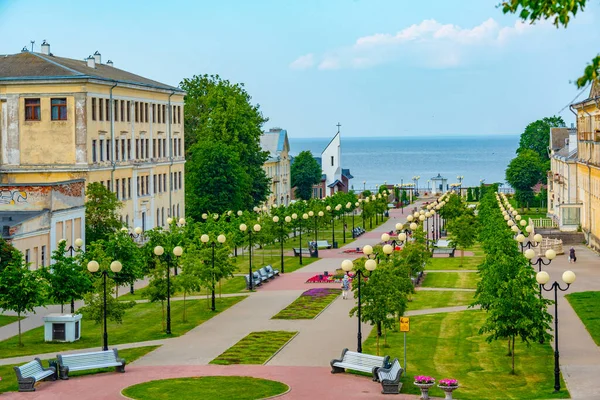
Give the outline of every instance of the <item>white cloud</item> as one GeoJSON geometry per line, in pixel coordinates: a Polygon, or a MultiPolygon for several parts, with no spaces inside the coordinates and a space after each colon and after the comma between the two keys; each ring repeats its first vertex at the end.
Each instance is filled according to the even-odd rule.
{"type": "Polygon", "coordinates": [[[501,49],[519,37],[530,33],[536,27],[519,21],[512,26],[502,26],[491,17],[473,28],[465,28],[452,24],[443,24],[433,19],[424,20],[418,24],[411,25],[395,33],[378,33],[358,38],[352,45],[332,50],[320,56],[312,53],[301,57],[292,63],[289,67],[306,69],[316,65],[318,69],[327,70],[346,68],[367,68],[400,59],[410,63],[433,68],[447,68],[460,66],[479,56],[478,54],[501,49]]]}
{"type": "Polygon", "coordinates": [[[314,54],[310,53],[299,57],[294,61],[290,64],[290,68],[295,69],[305,69],[313,67],[315,64],[315,59],[314,54]]]}

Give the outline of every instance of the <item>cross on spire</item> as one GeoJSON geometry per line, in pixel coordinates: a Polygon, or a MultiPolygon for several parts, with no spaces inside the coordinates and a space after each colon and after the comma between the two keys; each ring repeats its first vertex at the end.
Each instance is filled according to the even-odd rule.
{"type": "Polygon", "coordinates": [[[340,131],[341,124],[338,122],[336,126],[337,126],[338,130],[337,133],[341,132],[340,131]]]}

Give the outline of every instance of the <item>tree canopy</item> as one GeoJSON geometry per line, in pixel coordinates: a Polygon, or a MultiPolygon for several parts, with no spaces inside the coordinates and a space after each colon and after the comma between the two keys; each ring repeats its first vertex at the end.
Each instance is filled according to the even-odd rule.
{"type": "MultiPolygon", "coordinates": [[[[521,19],[533,23],[540,20],[547,20],[552,19],[553,24],[557,27],[567,27],[572,17],[575,17],[577,13],[583,12],[585,6],[588,0],[506,0],[501,3],[503,13],[518,14],[521,19]]],[[[577,87],[581,88],[592,82],[597,81],[600,77],[600,53],[584,69],[583,75],[576,80],[577,87]]]]}
{"type": "Polygon", "coordinates": [[[194,190],[186,190],[186,212],[195,218],[205,212],[210,211],[222,212],[226,210],[223,204],[233,199],[240,209],[249,209],[264,202],[269,192],[269,181],[262,168],[268,154],[260,147],[260,138],[262,134],[262,125],[269,120],[263,116],[259,106],[251,103],[252,98],[246,91],[243,84],[232,83],[216,75],[202,75],[183,80],[179,86],[188,93],[185,97],[186,186],[194,190]],[[220,195],[227,196],[225,200],[217,201],[220,195]],[[228,191],[235,192],[227,195],[228,191]]]}
{"type": "Polygon", "coordinates": [[[561,116],[553,116],[541,119],[531,123],[526,127],[524,132],[520,135],[520,142],[516,153],[519,153],[525,150],[531,150],[535,151],[543,162],[549,161],[548,149],[550,137],[550,128],[555,127],[565,127],[565,123],[561,116]]]}
{"type": "Polygon", "coordinates": [[[98,182],[88,184],[86,193],[87,199],[85,205],[86,243],[88,244],[98,240],[107,239],[122,226],[119,216],[119,211],[123,204],[117,198],[115,194],[98,182]]]}
{"type": "Polygon", "coordinates": [[[322,174],[322,170],[321,167],[315,159],[310,151],[302,151],[294,158],[294,162],[291,166],[291,186],[296,188],[295,191],[295,195],[297,199],[307,200],[312,197],[312,187],[320,182],[322,174]]]}
{"type": "Polygon", "coordinates": [[[544,176],[544,166],[538,154],[532,150],[523,150],[510,162],[506,171],[506,181],[515,189],[517,201],[523,204],[529,203],[533,198],[533,192],[532,187],[541,181],[544,176]]]}

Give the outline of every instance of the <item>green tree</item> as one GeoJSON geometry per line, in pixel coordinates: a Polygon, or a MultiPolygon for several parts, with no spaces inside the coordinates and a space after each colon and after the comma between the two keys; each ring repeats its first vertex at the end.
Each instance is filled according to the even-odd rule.
{"type": "Polygon", "coordinates": [[[67,242],[62,239],[58,244],[57,248],[52,254],[53,265],[41,269],[43,275],[49,284],[49,289],[50,298],[54,304],[60,304],[62,313],[64,304],[70,302],[72,307],[71,313],[74,313],[74,301],[82,298],[84,294],[90,291],[92,283],[88,274],[82,265],[82,259],[78,250],[74,257],[66,256],[66,248],[67,242]]]}
{"type": "Polygon", "coordinates": [[[308,200],[312,197],[312,187],[320,182],[322,174],[322,170],[321,167],[315,159],[310,151],[302,151],[295,157],[290,169],[291,173],[291,186],[296,188],[295,191],[295,196],[297,199],[308,200]]]}
{"type": "Polygon", "coordinates": [[[478,221],[472,212],[467,212],[462,215],[452,220],[448,224],[448,229],[450,233],[450,243],[455,247],[459,247],[461,250],[461,261],[460,266],[463,266],[464,254],[464,249],[474,245],[476,241],[478,233],[478,221]]]}
{"type": "Polygon", "coordinates": [[[100,242],[107,254],[112,255],[113,259],[121,262],[122,266],[121,271],[114,276],[112,280],[116,283],[115,290],[117,298],[119,286],[128,285],[133,285],[135,281],[144,277],[144,269],[146,261],[140,248],[137,243],[132,240],[127,231],[123,230],[119,230],[108,240],[100,242]]]}
{"type": "MultiPolygon", "coordinates": [[[[232,83],[217,76],[202,75],[183,80],[179,86],[187,92],[185,99],[185,145],[188,153],[199,150],[194,146],[199,142],[215,143],[227,148],[220,151],[220,156],[224,157],[222,153],[228,151],[235,153],[231,158],[238,161],[243,171],[235,171],[234,184],[225,188],[246,194],[246,198],[241,209],[249,209],[264,202],[269,192],[270,182],[262,167],[267,158],[267,152],[262,151],[260,144],[263,124],[269,120],[262,115],[259,105],[252,104],[252,98],[246,91],[243,84],[232,83]]],[[[187,184],[189,174],[200,167],[194,158],[186,161],[186,188],[193,188],[187,184]]],[[[218,178],[223,172],[217,169],[213,171],[207,171],[209,177],[218,178]]],[[[222,212],[227,209],[219,210],[211,208],[206,210],[222,212]]],[[[207,155],[199,159],[205,161],[207,155]]],[[[196,215],[204,211],[195,211],[196,215]]],[[[185,210],[189,212],[188,203],[185,210]]],[[[195,194],[204,195],[201,191],[195,194]]]]}
{"type": "MultiPolygon", "coordinates": [[[[562,26],[566,28],[571,19],[579,12],[583,12],[585,6],[588,0],[506,0],[501,3],[503,13],[507,13],[518,14],[521,19],[533,23],[539,20],[545,20],[552,19],[554,25],[558,28],[562,26]]],[[[588,64],[584,70],[583,75],[576,80],[577,87],[581,88],[592,82],[597,82],[600,75],[600,53],[588,64]]]]}
{"type": "Polygon", "coordinates": [[[39,270],[30,270],[29,265],[25,263],[22,254],[16,250],[12,254],[10,263],[4,267],[0,274],[0,309],[12,311],[17,313],[18,321],[18,336],[19,346],[23,346],[21,335],[21,315],[28,312],[35,312],[35,307],[44,305],[48,290],[48,284],[43,278],[39,270]]]}
{"type": "Polygon", "coordinates": [[[519,146],[516,153],[518,154],[526,150],[532,150],[536,152],[542,161],[547,164],[547,169],[549,169],[549,158],[548,149],[550,137],[550,129],[553,127],[565,127],[565,123],[561,116],[554,116],[541,119],[531,123],[526,127],[524,132],[521,134],[519,146]]]}
{"type": "Polygon", "coordinates": [[[506,180],[515,190],[516,197],[520,204],[529,206],[530,201],[533,199],[533,192],[532,187],[541,181],[544,176],[544,166],[537,153],[532,150],[523,150],[510,162],[506,171],[506,180]]]}
{"type": "Polygon", "coordinates": [[[477,201],[481,200],[480,199],[481,193],[480,187],[475,187],[473,191],[474,200],[477,201]]]}
{"type": "Polygon", "coordinates": [[[151,303],[160,302],[162,310],[162,317],[161,322],[162,326],[162,330],[166,330],[165,321],[165,301],[167,301],[167,293],[169,293],[169,297],[174,297],[176,286],[174,281],[169,283],[167,280],[167,267],[165,262],[158,260],[156,263],[156,267],[151,272],[151,277],[149,283],[144,292],[144,297],[148,299],[151,303]]]}
{"type": "Polygon", "coordinates": [[[471,187],[470,186],[467,190],[467,202],[473,202],[475,200],[473,195],[473,191],[471,187]]]}
{"type": "Polygon", "coordinates": [[[119,217],[119,210],[123,205],[117,198],[115,194],[98,182],[94,182],[87,185],[85,209],[86,245],[98,240],[107,239],[122,226],[119,217]]]}

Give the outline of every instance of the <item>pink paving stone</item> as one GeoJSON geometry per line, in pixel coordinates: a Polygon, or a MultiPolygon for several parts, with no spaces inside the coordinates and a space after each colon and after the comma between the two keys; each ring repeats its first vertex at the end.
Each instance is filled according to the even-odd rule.
{"type": "Polygon", "coordinates": [[[124,399],[120,393],[125,387],[153,380],[186,377],[209,376],[248,376],[274,380],[287,384],[291,389],[288,393],[279,397],[283,399],[311,399],[315,400],[336,399],[375,399],[416,400],[419,396],[409,395],[400,395],[390,396],[381,394],[381,384],[374,382],[368,377],[349,374],[331,374],[329,368],[321,367],[291,367],[248,365],[235,365],[229,366],[208,365],[204,366],[155,366],[145,367],[129,366],[123,374],[111,372],[71,378],[67,381],[43,382],[36,386],[37,391],[32,393],[9,392],[1,396],[7,399],[35,399],[52,400],[57,399],[97,400],[124,399]]]}
{"type": "MultiPolygon", "coordinates": [[[[446,254],[434,254],[433,257],[436,258],[448,258],[450,257],[446,254]]],[[[474,253],[470,251],[465,251],[464,254],[465,257],[470,256],[474,256],[474,253]]],[[[460,258],[461,255],[460,250],[456,250],[455,254],[455,258],[460,258]]]]}

